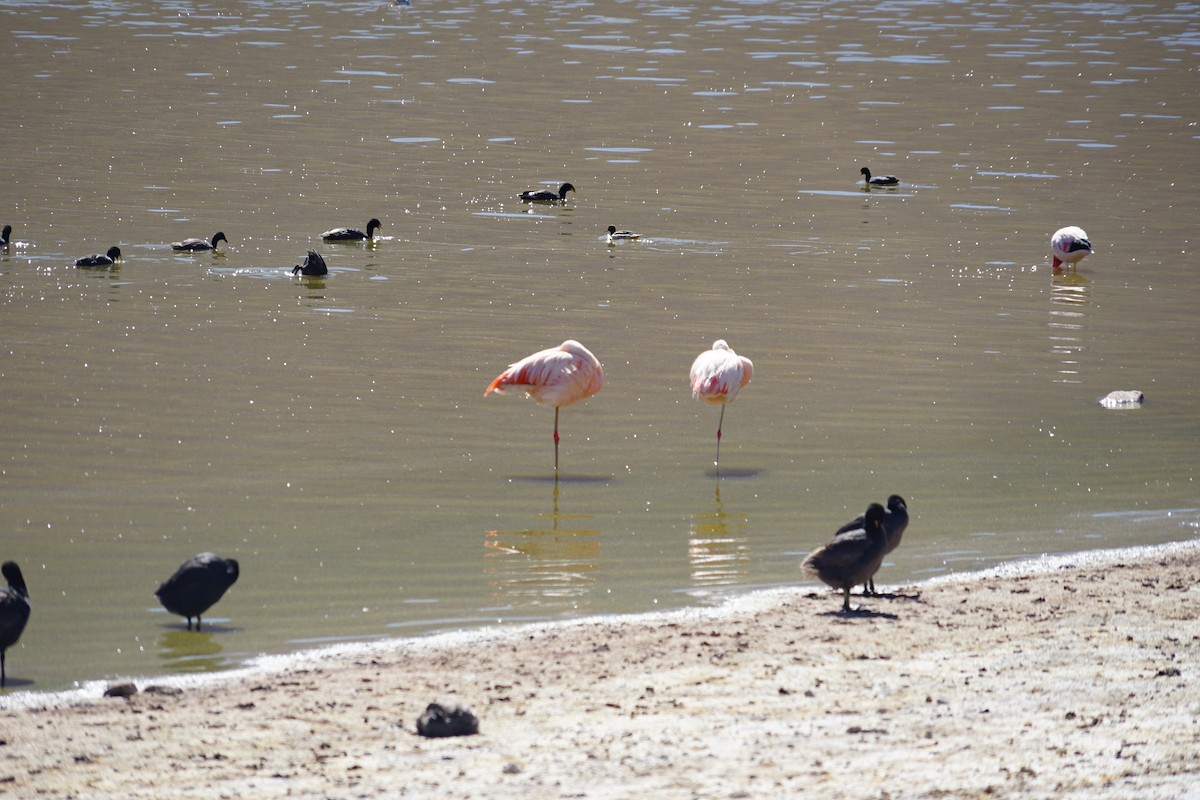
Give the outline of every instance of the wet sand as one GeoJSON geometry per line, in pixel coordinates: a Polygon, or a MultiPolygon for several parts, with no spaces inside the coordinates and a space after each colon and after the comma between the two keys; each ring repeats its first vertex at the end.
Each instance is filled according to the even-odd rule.
{"type": "Polygon", "coordinates": [[[1200,798],[1200,592],[1200,541],[1158,548],[1085,554],[952,580],[880,589],[884,597],[858,599],[859,613],[840,615],[840,594],[806,587],[754,595],[720,609],[557,624],[369,646],[192,681],[136,681],[140,691],[128,699],[100,697],[102,687],[67,695],[12,694],[0,700],[0,794],[17,797],[155,798],[396,797],[515,798],[840,798],[1200,798]],[[480,717],[480,735],[428,740],[415,734],[416,718],[434,700],[466,703],[480,717]]]}

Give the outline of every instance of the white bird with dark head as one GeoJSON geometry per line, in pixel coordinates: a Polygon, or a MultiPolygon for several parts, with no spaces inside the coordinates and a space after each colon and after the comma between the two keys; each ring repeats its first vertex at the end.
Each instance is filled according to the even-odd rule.
{"type": "Polygon", "coordinates": [[[1073,271],[1080,260],[1092,253],[1092,247],[1088,235],[1082,228],[1075,226],[1068,226],[1058,230],[1052,235],[1051,242],[1053,261],[1052,266],[1057,271],[1062,263],[1068,264],[1073,271]]]}

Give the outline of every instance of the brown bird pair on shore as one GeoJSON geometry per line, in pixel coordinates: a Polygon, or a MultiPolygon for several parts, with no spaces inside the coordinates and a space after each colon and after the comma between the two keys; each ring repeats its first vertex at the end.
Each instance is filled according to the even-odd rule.
{"type": "Polygon", "coordinates": [[[803,569],[831,587],[843,591],[843,612],[850,612],[850,591],[853,586],[864,585],[864,594],[875,594],[873,578],[886,555],[898,547],[909,520],[906,502],[898,494],[888,497],[887,508],[877,503],[869,504],[864,515],[841,526],[827,543],[809,554],[802,563],[803,569]]]}

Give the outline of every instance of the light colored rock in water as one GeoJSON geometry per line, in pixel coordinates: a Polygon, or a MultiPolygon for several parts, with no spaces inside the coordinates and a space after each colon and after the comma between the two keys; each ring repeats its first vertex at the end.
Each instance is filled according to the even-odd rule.
{"type": "Polygon", "coordinates": [[[1118,390],[1111,392],[1099,401],[1102,406],[1106,408],[1112,409],[1135,408],[1140,407],[1144,400],[1144,396],[1142,392],[1137,390],[1118,390]]]}

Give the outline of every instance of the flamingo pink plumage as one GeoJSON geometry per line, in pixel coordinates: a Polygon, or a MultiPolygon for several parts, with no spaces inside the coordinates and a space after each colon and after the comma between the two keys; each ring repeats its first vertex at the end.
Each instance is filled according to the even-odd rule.
{"type": "Polygon", "coordinates": [[[555,449],[555,470],[558,471],[558,447],[560,439],[558,429],[559,409],[599,393],[605,381],[601,363],[586,347],[574,340],[567,340],[558,346],[540,351],[512,364],[491,382],[483,396],[495,391],[502,394],[509,390],[525,391],[537,404],[555,407],[554,439],[555,449]]]}
{"type": "Polygon", "coordinates": [[[750,359],[737,355],[724,340],[716,340],[711,349],[700,354],[691,365],[690,378],[693,398],[722,405],[717,431],[717,451],[715,464],[719,464],[719,451],[722,434],[723,417],[726,404],[733,401],[739,392],[753,377],[753,364],[750,359]]]}
{"type": "Polygon", "coordinates": [[[1092,252],[1091,245],[1087,234],[1082,228],[1075,226],[1069,226],[1060,229],[1053,234],[1051,241],[1053,260],[1052,266],[1056,270],[1064,263],[1068,264],[1074,269],[1077,263],[1092,252]]]}

